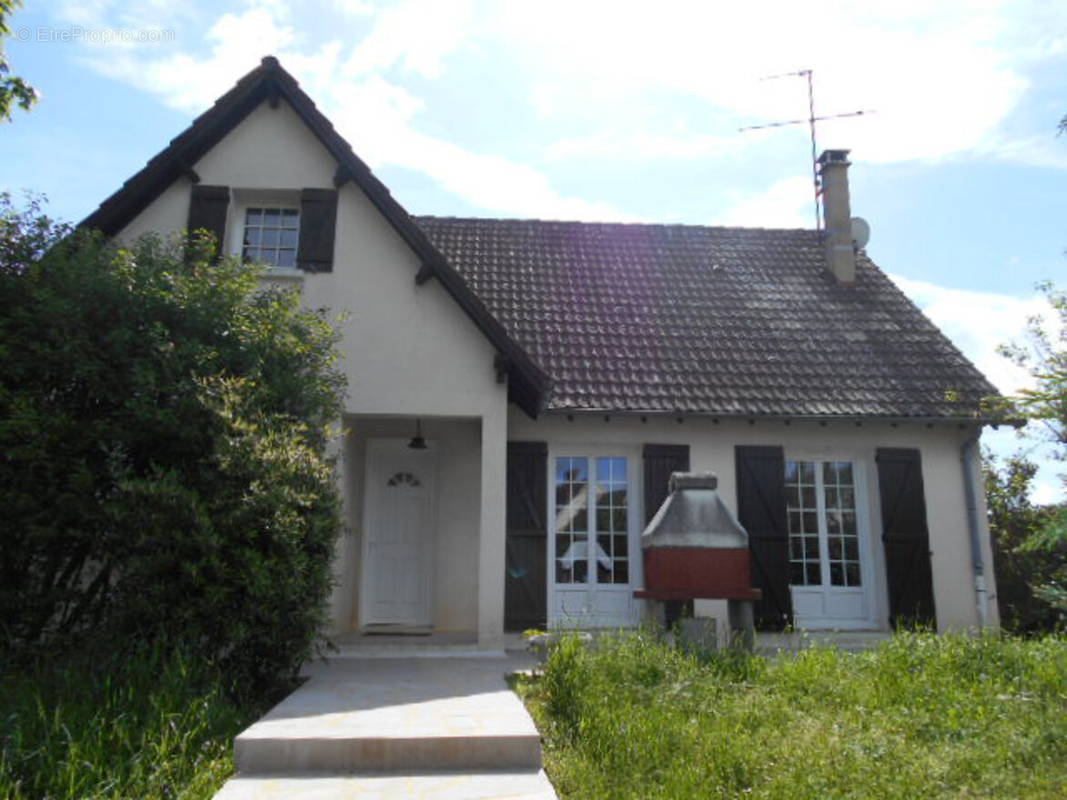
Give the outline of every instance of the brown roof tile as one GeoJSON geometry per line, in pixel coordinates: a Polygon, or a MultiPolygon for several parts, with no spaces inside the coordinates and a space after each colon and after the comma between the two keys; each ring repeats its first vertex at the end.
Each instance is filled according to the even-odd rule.
{"type": "Polygon", "coordinates": [[[517,342],[556,383],[547,408],[555,410],[595,410],[795,416],[977,417],[982,397],[996,393],[994,387],[862,252],[858,259],[856,284],[839,286],[824,270],[820,237],[816,231],[423,217],[413,219],[517,342]]]}

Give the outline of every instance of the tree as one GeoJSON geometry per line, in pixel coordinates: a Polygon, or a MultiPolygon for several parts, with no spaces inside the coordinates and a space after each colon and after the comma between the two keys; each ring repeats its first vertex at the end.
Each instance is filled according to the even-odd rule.
{"type": "MultiPolygon", "coordinates": [[[[36,91],[20,77],[10,75],[10,65],[0,42],[0,120],[11,120],[12,108],[15,104],[28,111],[37,99],[36,91]]],[[[11,32],[8,22],[8,18],[21,3],[16,0],[0,0],[0,40],[4,37],[9,36],[11,32]]]]}
{"type": "Polygon", "coordinates": [[[992,453],[987,451],[983,455],[983,470],[985,479],[988,516],[994,554],[998,599],[1003,627],[1018,633],[1034,632],[1053,629],[1062,617],[1049,597],[1043,596],[1041,587],[1048,587],[1067,563],[1067,549],[1045,546],[1041,539],[1042,533],[1055,518],[1058,510],[1052,507],[1034,505],[1029,498],[1037,466],[1019,454],[1010,458],[1002,465],[992,453]]]}
{"type": "Polygon", "coordinates": [[[211,263],[211,243],[200,237],[189,247],[149,235],[126,247],[51,223],[34,208],[16,213],[5,196],[0,202],[0,502],[4,517],[0,565],[0,647],[12,652],[75,642],[117,642],[165,636],[216,662],[251,692],[295,671],[317,645],[330,586],[330,558],[340,526],[340,505],[331,462],[325,454],[332,427],[340,418],[344,378],[336,368],[336,334],[321,314],[302,310],[296,293],[260,289],[260,269],[232,259],[211,263]]]}
{"type": "MultiPolygon", "coordinates": [[[[1058,460],[1067,460],[1067,294],[1047,282],[1039,285],[1054,313],[1051,323],[1035,316],[1028,321],[1025,340],[1002,348],[1002,353],[1030,372],[1035,385],[1006,400],[1008,413],[1027,418],[1034,423],[1030,428],[1053,447],[1054,455],[1058,460]]],[[[1035,554],[1044,554],[1051,562],[1041,581],[1033,585],[1034,596],[1043,600],[1067,614],[1067,511],[1062,507],[1046,514],[1021,547],[1035,554]]]]}

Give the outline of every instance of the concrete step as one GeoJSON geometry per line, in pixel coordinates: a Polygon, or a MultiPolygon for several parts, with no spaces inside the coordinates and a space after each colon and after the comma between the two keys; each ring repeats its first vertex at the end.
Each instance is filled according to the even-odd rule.
{"type": "Polygon", "coordinates": [[[557,800],[557,796],[543,771],[500,771],[469,773],[434,773],[414,775],[325,775],[301,777],[283,777],[273,776],[239,777],[229,780],[214,800],[277,800],[281,798],[298,798],[304,800],[492,800],[557,800]]]}
{"type": "Polygon", "coordinates": [[[387,771],[401,775],[430,771],[538,770],[541,766],[540,736],[522,703],[508,687],[503,676],[513,665],[509,659],[382,659],[340,659],[311,667],[309,681],[235,739],[235,763],[240,776],[387,771]]]}

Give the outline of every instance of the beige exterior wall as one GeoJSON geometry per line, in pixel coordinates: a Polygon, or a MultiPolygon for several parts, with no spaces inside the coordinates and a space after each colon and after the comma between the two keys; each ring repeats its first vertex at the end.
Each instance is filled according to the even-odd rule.
{"type": "MultiPolygon", "coordinates": [[[[339,543],[335,574],[340,584],[331,601],[334,630],[349,630],[358,615],[356,592],[361,517],[362,443],[375,430],[410,438],[415,417],[427,418],[427,432],[438,427],[432,418],[463,419],[439,426],[443,453],[435,559],[437,563],[434,620],[441,630],[476,630],[487,644],[500,637],[503,623],[504,515],[504,466],[507,387],[496,382],[493,347],[436,280],[417,287],[414,278],[420,266],[417,257],[356,185],[350,182],[339,189],[334,271],[286,278],[299,288],[307,307],[329,309],[332,316],[342,314],[344,366],[349,382],[345,411],[353,432],[344,445],[339,479],[345,491],[349,534],[339,543]],[[393,424],[366,417],[407,416],[408,420],[393,424]],[[483,430],[490,445],[482,448],[483,430]]],[[[193,166],[203,184],[228,186],[233,190],[224,250],[237,253],[243,203],[267,197],[289,199],[295,206],[301,188],[332,188],[337,163],[284,101],[274,110],[264,103],[193,166]]],[[[181,230],[186,224],[192,183],[182,177],[118,234],[125,240],[149,231],[165,234],[181,230]]]]}
{"type": "MultiPolygon", "coordinates": [[[[967,433],[954,427],[872,424],[756,423],[688,419],[680,425],[674,419],[578,417],[572,422],[558,415],[534,421],[506,402],[506,387],[496,383],[491,345],[435,280],[416,287],[417,257],[353,183],[340,188],[334,271],[295,278],[307,306],[347,314],[343,327],[344,370],[349,378],[345,421],[352,431],[343,444],[340,472],[349,531],[339,543],[335,570],[339,583],[332,602],[334,629],[349,631],[357,618],[364,450],[370,436],[410,436],[414,417],[425,418],[427,438],[440,438],[442,455],[436,539],[434,621],[440,630],[477,630],[481,643],[497,644],[503,628],[503,600],[506,440],[547,440],[552,450],[589,446],[617,448],[638,456],[644,442],[691,444],[692,468],[717,472],[725,501],[735,504],[734,449],[735,444],[784,445],[787,454],[850,457],[863,465],[872,531],[881,532],[874,450],[878,447],[919,447],[923,454],[938,622],[940,629],[973,626],[977,621],[959,450],[967,433]]],[[[279,192],[295,201],[301,188],[331,188],[336,163],[284,102],[275,110],[263,104],[194,166],[204,184],[229,186],[235,190],[228,231],[237,231],[243,202],[279,192]]],[[[125,239],[152,230],[164,234],[184,228],[192,184],[182,177],[118,234],[125,239]]],[[[874,535],[875,595],[884,619],[885,590],[879,538],[874,535]]],[[[995,589],[988,535],[983,532],[988,582],[995,622],[995,589]]],[[[236,236],[228,233],[224,248],[231,253],[237,249],[236,236]]]]}
{"type": "MultiPolygon", "coordinates": [[[[574,415],[570,422],[565,415],[547,415],[536,422],[514,412],[510,417],[508,435],[511,440],[547,441],[550,454],[578,454],[593,448],[602,453],[607,445],[620,455],[639,456],[644,443],[689,444],[692,470],[716,472],[723,501],[736,513],[735,445],[784,446],[786,458],[845,458],[857,462],[864,477],[866,511],[869,522],[875,614],[880,626],[885,627],[888,611],[875,450],[881,447],[920,448],[926,495],[936,610],[939,631],[977,626],[978,620],[960,448],[972,432],[951,424],[929,428],[921,424],[864,423],[860,428],[850,422],[828,423],[825,427],[815,422],[760,421],[751,426],[744,420],[721,420],[718,425],[708,418],[686,418],[680,425],[675,418],[649,416],[646,423],[634,416],[613,416],[605,423],[603,415],[574,415]]],[[[997,624],[989,535],[985,525],[984,505],[979,510],[992,624],[997,624]]],[[[640,490],[636,501],[641,520],[645,518],[640,490]]],[[[641,476],[636,475],[633,486],[642,487],[641,476]]]]}

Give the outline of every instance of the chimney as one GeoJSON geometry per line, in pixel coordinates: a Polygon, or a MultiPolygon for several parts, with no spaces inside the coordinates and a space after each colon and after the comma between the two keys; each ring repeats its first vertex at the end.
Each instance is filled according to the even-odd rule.
{"type": "Polygon", "coordinates": [[[850,284],[855,280],[855,251],[852,239],[850,202],[847,172],[850,163],[847,158],[849,150],[825,150],[818,160],[819,166],[824,219],[824,240],[826,268],[839,283],[850,284]]]}

